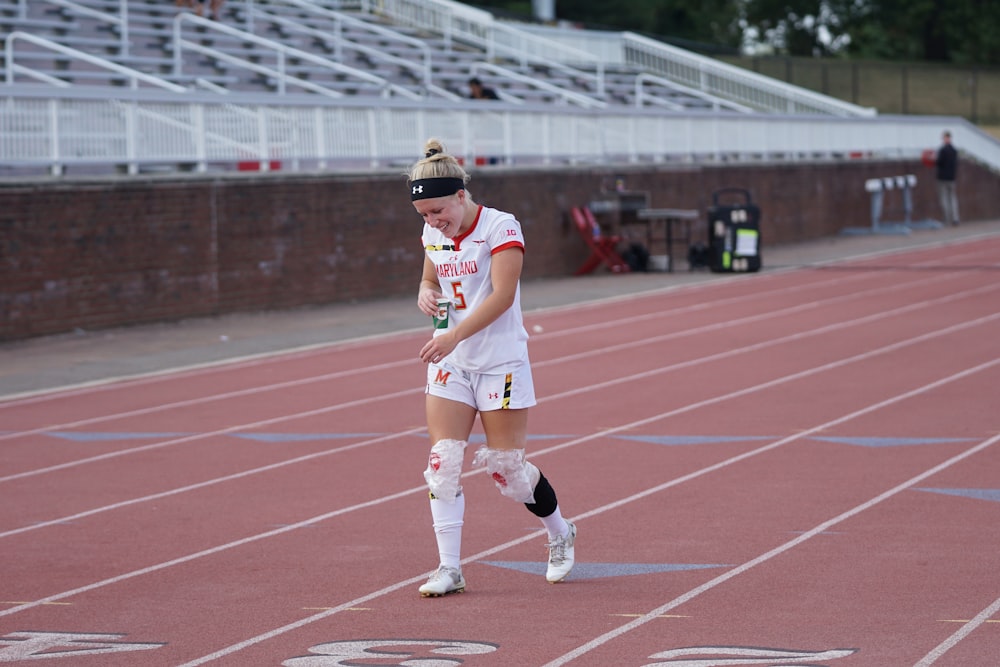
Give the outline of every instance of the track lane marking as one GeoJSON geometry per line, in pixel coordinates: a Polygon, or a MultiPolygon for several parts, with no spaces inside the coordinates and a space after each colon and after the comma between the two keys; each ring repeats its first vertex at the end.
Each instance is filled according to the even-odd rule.
{"type": "MultiPolygon", "coordinates": [[[[59,593],[0,612],[0,617],[6,616],[195,560],[278,535],[350,512],[376,506],[427,490],[422,485],[333,511],[273,530],[261,533],[59,593]]],[[[801,430],[790,436],[640,492],[573,517],[578,520],[601,514],[637,500],[798,440],[812,433],[818,432],[939,387],[1000,363],[997,358],[871,405],[809,429],[801,430]]],[[[189,667],[221,657],[348,609],[360,606],[367,602],[404,587],[423,581],[428,573],[424,572],[345,603],[231,646],[183,666],[189,667]]],[[[627,429],[664,418],[693,407],[685,407],[577,439],[539,451],[540,455],[592,440],[608,433],[627,429]]],[[[900,341],[894,344],[786,377],[795,379],[880,354],[882,350],[896,349],[912,342],[900,341]]],[[[523,536],[462,559],[462,563],[470,563],[537,538],[544,534],[544,529],[537,529],[523,536]]],[[[751,387],[693,405],[709,404],[758,391],[758,387],[751,387]]],[[[827,522],[785,544],[797,544],[827,529],[832,524],[827,522]]],[[[936,334],[924,334],[909,340],[914,341],[930,339],[943,332],[971,327],[971,322],[945,328],[936,334]]],[[[664,613],[670,608],[661,608],[646,615],[642,619],[664,613]]],[[[789,380],[781,378],[769,382],[764,386],[773,386],[789,380]]],[[[1000,317],[998,313],[976,321],[992,321],[1000,317]]],[[[474,470],[462,474],[463,478],[483,472],[474,470]]],[[[640,619],[629,623],[626,627],[647,622],[640,619]]]]}
{"type": "MultiPolygon", "coordinates": [[[[626,624],[616,629],[603,634],[556,659],[547,663],[542,667],[558,667],[627,633],[735,577],[786,552],[834,526],[867,510],[893,497],[903,491],[1000,441],[999,433],[927,470],[920,474],[859,505],[816,526],[803,534],[720,575],[626,624]]],[[[973,372],[1000,364],[999,358],[980,366],[969,370],[973,372]]],[[[1000,599],[980,615],[986,614],[987,618],[1000,608],[1000,599]]],[[[961,639],[956,632],[955,644],[961,639]]],[[[971,628],[961,636],[967,635],[971,628]]]]}
{"type": "MultiPolygon", "coordinates": [[[[741,396],[890,351],[1000,318],[1000,312],[991,315],[893,343],[889,345],[722,395],[710,398],[623,426],[603,428],[593,434],[534,452],[530,456],[535,456],[634,428],[665,418],[741,396]]],[[[882,311],[853,320],[839,322],[803,332],[673,364],[630,375],[561,392],[537,399],[540,404],[631,382],[639,378],[649,377],[720,360],[815,335],[820,335],[868,321],[881,319],[912,310],[928,307],[958,297],[948,296],[907,305],[894,310],[882,311]]],[[[119,502],[85,511],[0,532],[0,539],[140,503],[163,498],[303,462],[321,457],[424,432],[427,428],[423,426],[309,454],[201,482],[119,502]]],[[[240,430],[246,427],[231,427],[220,431],[194,435],[128,450],[127,453],[158,448],[240,430]]],[[[968,295],[1000,289],[1000,284],[982,286],[960,294],[968,295]]],[[[424,391],[422,387],[379,397],[376,401],[424,391]]],[[[343,408],[344,404],[310,411],[306,417],[343,408]]],[[[81,460],[87,462],[119,456],[119,451],[81,460]]],[[[296,417],[275,418],[257,424],[274,423],[296,417]]],[[[592,353],[604,355],[610,347],[592,353]]],[[[356,403],[366,403],[371,399],[360,399],[356,403]]],[[[28,476],[22,473],[9,477],[28,476]]]]}
{"type": "MultiPolygon", "coordinates": [[[[327,374],[212,395],[118,413],[10,433],[0,433],[0,440],[40,433],[135,416],[212,401],[282,389],[315,381],[322,381],[358,373],[396,368],[413,362],[412,358],[392,362],[348,369],[327,374]]],[[[656,319],[705,310],[707,306],[704,302],[636,316],[636,319],[656,319]]],[[[849,282],[861,281],[867,277],[859,275],[840,278],[834,281],[792,285],[770,291],[768,295],[779,293],[804,291],[812,287],[849,282]]],[[[616,323],[603,321],[582,325],[561,331],[549,332],[546,338],[568,335],[613,327],[616,323]]],[[[899,285],[892,285],[891,289],[902,289],[912,284],[918,286],[924,283],[937,282],[937,279],[921,279],[899,285]]],[[[714,304],[740,303],[751,297],[736,296],[711,302],[714,304]]],[[[61,400],[68,394],[58,394],[47,397],[40,397],[30,402],[40,402],[44,400],[61,400]]],[[[29,401],[0,402],[0,409],[23,405],[29,401]]],[[[239,360],[232,360],[232,371],[259,364],[244,364],[239,360]]],[[[128,389],[136,386],[138,382],[116,387],[101,386],[102,391],[120,388],[128,389]]],[[[159,381],[166,372],[151,377],[151,381],[159,381]]],[[[211,370],[217,370],[224,362],[212,363],[211,370]]],[[[422,334],[426,330],[414,330],[411,335],[422,334]]],[[[283,353],[276,353],[275,357],[283,357],[283,353]]]]}
{"type": "MultiPolygon", "coordinates": [[[[875,498],[815,527],[802,535],[710,581],[622,626],[619,632],[611,631],[567,654],[542,667],[556,667],[596,647],[599,640],[609,640],[656,618],[705,591],[825,531],[837,523],[856,514],[912,485],[997,442],[1000,438],[998,434],[875,498]]],[[[573,521],[605,513],[655,493],[799,439],[810,433],[817,432],[913,397],[1000,364],[1000,357],[866,407],[776,442],[740,455],[693,473],[572,517],[573,521]]],[[[424,581],[428,573],[423,573],[327,610],[256,636],[183,664],[177,667],[194,667],[227,656],[254,645],[408,586],[424,581]]],[[[541,536],[545,533],[543,528],[529,534],[462,559],[462,565],[474,562],[541,536]]]]}
{"type": "MultiPolygon", "coordinates": [[[[902,285],[894,285],[854,292],[825,300],[796,305],[766,314],[759,314],[701,326],[581,353],[535,362],[533,367],[544,367],[606,353],[661,343],[669,340],[732,327],[742,326],[749,322],[827,306],[833,302],[849,300],[860,296],[906,288],[926,282],[939,283],[941,278],[929,278],[902,285]]],[[[295,413],[207,432],[115,451],[0,477],[0,483],[53,472],[69,468],[192,441],[283,422],[333,411],[396,397],[401,394],[387,394],[299,413],[295,413]]],[[[7,435],[9,437],[39,434],[54,430],[62,430],[100,422],[145,414],[167,409],[201,404],[245,394],[260,393],[269,389],[265,387],[223,393],[213,397],[194,399],[122,413],[108,417],[99,417],[39,428],[7,435]]],[[[982,286],[905,306],[901,309],[914,309],[996,289],[997,285],[987,284],[982,286]]],[[[866,318],[878,319],[905,310],[896,309],[867,315],[850,322],[862,321],[866,318]]],[[[326,379],[361,372],[356,369],[352,371],[340,371],[320,377],[326,379]]],[[[311,383],[311,378],[290,381],[289,386],[311,383]]],[[[410,365],[414,360],[387,363],[382,366],[410,365]]],[[[422,386],[408,391],[424,391],[422,386]]],[[[775,339],[767,344],[786,339],[775,339]]],[[[6,438],[0,433],[0,441],[6,438]]]]}
{"type": "Polygon", "coordinates": [[[962,627],[931,651],[913,666],[916,667],[929,667],[947,652],[975,630],[985,623],[996,623],[1000,621],[987,620],[1000,611],[1000,597],[984,609],[972,619],[965,623],[962,627]]]}
{"type": "MultiPolygon", "coordinates": [[[[111,378],[97,382],[97,386],[87,383],[70,388],[59,388],[37,392],[27,398],[5,401],[5,397],[0,396],[0,409],[102,391],[131,388],[136,385],[159,381],[172,374],[171,380],[199,374],[201,370],[212,372],[223,366],[230,366],[225,370],[236,370],[263,365],[272,362],[283,362],[291,358],[310,356],[314,352],[332,347],[352,348],[379,338],[406,337],[423,333],[424,329],[413,329],[400,332],[351,340],[317,344],[286,350],[163,370],[126,378],[111,378]],[[115,382],[122,383],[116,386],[109,386],[115,382]]],[[[760,290],[748,296],[742,295],[712,300],[713,305],[741,302],[759,296],[804,291],[813,288],[867,280],[867,275],[859,274],[829,280],[783,286],[766,292],[760,290]]],[[[177,404],[168,404],[76,422],[52,425],[10,434],[0,434],[0,440],[23,435],[67,428],[97,421],[127,417],[191,403],[183,400],[177,404]]],[[[715,284],[700,283],[678,287],[671,287],[628,295],[627,299],[647,298],[651,295],[670,294],[683,290],[705,289],[715,284]]],[[[707,305],[699,303],[637,316],[642,319],[656,319],[705,309],[707,305]]],[[[622,298],[609,298],[540,310],[544,312],[575,310],[586,310],[612,302],[619,303],[622,298]]],[[[603,321],[558,332],[550,332],[546,338],[612,327],[616,323],[603,321]]],[[[270,387],[283,388],[285,382],[256,388],[215,395],[223,398],[241,395],[243,391],[265,391],[270,387]]],[[[901,289],[926,282],[939,282],[941,277],[930,279],[921,279],[891,286],[887,289],[901,289]]],[[[961,253],[958,257],[993,256],[977,247],[975,252],[961,253]]],[[[353,372],[379,370],[384,364],[355,368],[353,372]]],[[[782,271],[753,276],[756,280],[784,275],[782,271]]],[[[945,260],[935,259],[917,263],[916,266],[932,266],[945,260]]],[[[808,268],[795,268],[787,271],[809,272],[808,268]]],[[[406,364],[412,360],[401,360],[390,364],[406,364]]],[[[734,276],[735,280],[751,276],[734,276]]],[[[210,400],[216,397],[210,396],[199,400],[210,400]]],[[[338,378],[343,371],[333,376],[338,378]]],[[[827,263],[836,264],[840,260],[827,263]]]]}

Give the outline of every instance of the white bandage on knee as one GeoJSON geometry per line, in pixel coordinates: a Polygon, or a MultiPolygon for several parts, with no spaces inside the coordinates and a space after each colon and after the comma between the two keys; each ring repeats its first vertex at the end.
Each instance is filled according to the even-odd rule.
{"type": "Polygon", "coordinates": [[[487,472],[492,478],[501,494],[518,502],[529,504],[534,504],[534,489],[541,477],[538,468],[524,459],[524,449],[503,450],[490,448],[483,444],[477,451],[473,461],[473,466],[485,465],[487,472]]]}
{"type": "Polygon", "coordinates": [[[464,456],[464,450],[467,445],[465,441],[444,439],[438,441],[431,449],[428,461],[428,466],[424,473],[425,479],[434,498],[453,503],[462,490],[460,480],[464,456]]]}

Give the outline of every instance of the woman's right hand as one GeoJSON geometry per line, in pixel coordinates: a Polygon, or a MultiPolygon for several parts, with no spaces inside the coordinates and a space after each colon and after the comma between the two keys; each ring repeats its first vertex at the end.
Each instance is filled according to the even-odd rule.
{"type": "Polygon", "coordinates": [[[442,294],[438,291],[428,288],[424,288],[419,290],[418,294],[417,305],[421,312],[428,316],[433,316],[437,314],[438,309],[437,304],[437,300],[442,298],[442,294]]]}

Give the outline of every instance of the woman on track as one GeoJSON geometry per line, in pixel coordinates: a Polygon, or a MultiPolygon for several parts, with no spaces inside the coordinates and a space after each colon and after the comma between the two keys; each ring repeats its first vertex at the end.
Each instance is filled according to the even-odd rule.
{"type": "Polygon", "coordinates": [[[542,521],[548,533],[549,556],[546,579],[554,584],[566,578],[574,564],[575,526],[562,517],[554,490],[540,470],[525,459],[528,408],[536,404],[527,346],[527,333],[522,322],[519,281],[523,263],[524,241],[520,224],[511,214],[475,203],[465,186],[470,176],[435,138],[425,144],[425,157],[410,168],[409,186],[412,203],[424,221],[422,236],[425,256],[417,303],[420,310],[435,319],[434,336],[421,348],[419,358],[427,364],[426,417],[432,447],[425,476],[430,489],[430,506],[440,559],[439,567],[419,590],[424,597],[464,591],[466,583],[461,570],[460,554],[465,502],[460,483],[464,451],[478,413],[486,438],[473,459],[473,465],[484,465],[502,495],[523,504],[542,521]]]}

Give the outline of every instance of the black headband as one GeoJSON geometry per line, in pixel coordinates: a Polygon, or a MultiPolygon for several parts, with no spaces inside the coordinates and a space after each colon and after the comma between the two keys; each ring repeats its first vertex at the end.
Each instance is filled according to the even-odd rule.
{"type": "Polygon", "coordinates": [[[410,183],[411,195],[411,201],[415,201],[421,199],[434,198],[452,195],[460,190],[464,189],[464,180],[460,178],[442,177],[437,178],[428,178],[415,180],[410,183]]]}

